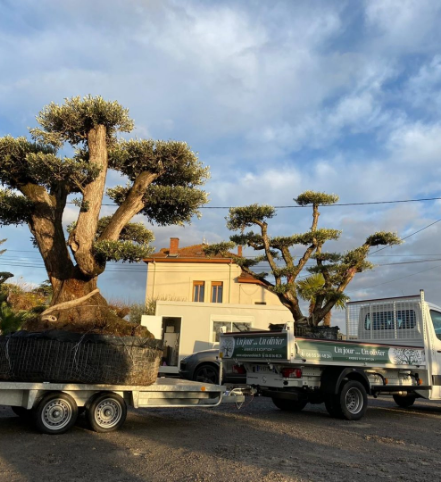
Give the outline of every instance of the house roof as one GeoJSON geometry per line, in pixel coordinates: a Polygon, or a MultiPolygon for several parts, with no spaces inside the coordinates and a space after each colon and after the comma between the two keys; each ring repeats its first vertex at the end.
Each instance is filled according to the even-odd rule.
{"type": "Polygon", "coordinates": [[[219,255],[208,256],[203,252],[204,244],[190,246],[176,249],[176,254],[170,254],[170,248],[162,248],[159,252],[152,254],[149,258],[145,258],[143,261],[147,263],[152,262],[165,262],[184,263],[182,262],[191,263],[215,263],[228,264],[232,263],[232,259],[235,254],[231,253],[231,257],[227,258],[219,254],[219,255]]]}
{"type": "MultiPolygon", "coordinates": [[[[225,257],[219,254],[218,255],[208,256],[205,254],[203,249],[206,244],[201,244],[179,248],[179,238],[170,238],[170,248],[163,248],[158,252],[143,260],[146,263],[204,263],[227,264],[232,264],[234,255],[235,256],[241,255],[242,249],[240,246],[238,254],[229,252],[230,257],[225,257]]],[[[264,285],[262,281],[243,271],[238,278],[238,283],[246,283],[264,285]]]]}
{"type": "Polygon", "coordinates": [[[251,284],[266,285],[260,279],[256,278],[250,274],[243,271],[242,271],[240,277],[239,275],[238,282],[241,283],[247,283],[251,284]]]}

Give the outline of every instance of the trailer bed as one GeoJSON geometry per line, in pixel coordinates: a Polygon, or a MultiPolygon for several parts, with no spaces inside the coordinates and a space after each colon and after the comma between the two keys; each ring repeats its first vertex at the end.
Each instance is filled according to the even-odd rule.
{"type": "Polygon", "coordinates": [[[9,381],[0,382],[0,405],[16,406],[31,409],[37,400],[47,392],[62,392],[67,393],[74,398],[78,407],[86,406],[87,401],[96,393],[103,392],[112,392],[121,396],[127,404],[135,408],[152,407],[216,406],[220,404],[226,391],[226,387],[217,385],[170,378],[160,378],[151,386],[137,386],[93,384],[51,383],[33,383],[9,381]]]}

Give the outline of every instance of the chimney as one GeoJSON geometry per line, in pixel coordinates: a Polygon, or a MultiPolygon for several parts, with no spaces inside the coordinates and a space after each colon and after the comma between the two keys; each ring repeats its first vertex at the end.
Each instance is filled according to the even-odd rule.
{"type": "Polygon", "coordinates": [[[169,255],[170,256],[176,257],[178,254],[179,242],[179,238],[170,238],[170,242],[169,255]]]}
{"type": "Polygon", "coordinates": [[[240,257],[242,257],[242,246],[240,246],[242,245],[238,246],[238,250],[237,255],[240,257]]]}

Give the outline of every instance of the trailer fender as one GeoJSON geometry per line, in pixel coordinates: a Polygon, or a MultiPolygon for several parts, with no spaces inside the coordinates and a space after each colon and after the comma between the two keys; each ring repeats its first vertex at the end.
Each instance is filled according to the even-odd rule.
{"type": "Polygon", "coordinates": [[[367,376],[363,369],[358,368],[338,367],[328,367],[322,372],[321,379],[321,391],[325,394],[338,394],[341,385],[344,379],[358,381],[364,385],[367,394],[371,394],[370,384],[367,376]]]}

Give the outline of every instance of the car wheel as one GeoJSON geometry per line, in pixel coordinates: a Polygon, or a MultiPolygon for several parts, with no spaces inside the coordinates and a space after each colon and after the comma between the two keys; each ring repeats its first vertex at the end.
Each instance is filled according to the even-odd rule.
{"type": "Polygon", "coordinates": [[[212,365],[207,364],[203,364],[196,369],[194,373],[193,380],[199,382],[206,383],[219,384],[219,369],[212,365]]]}

